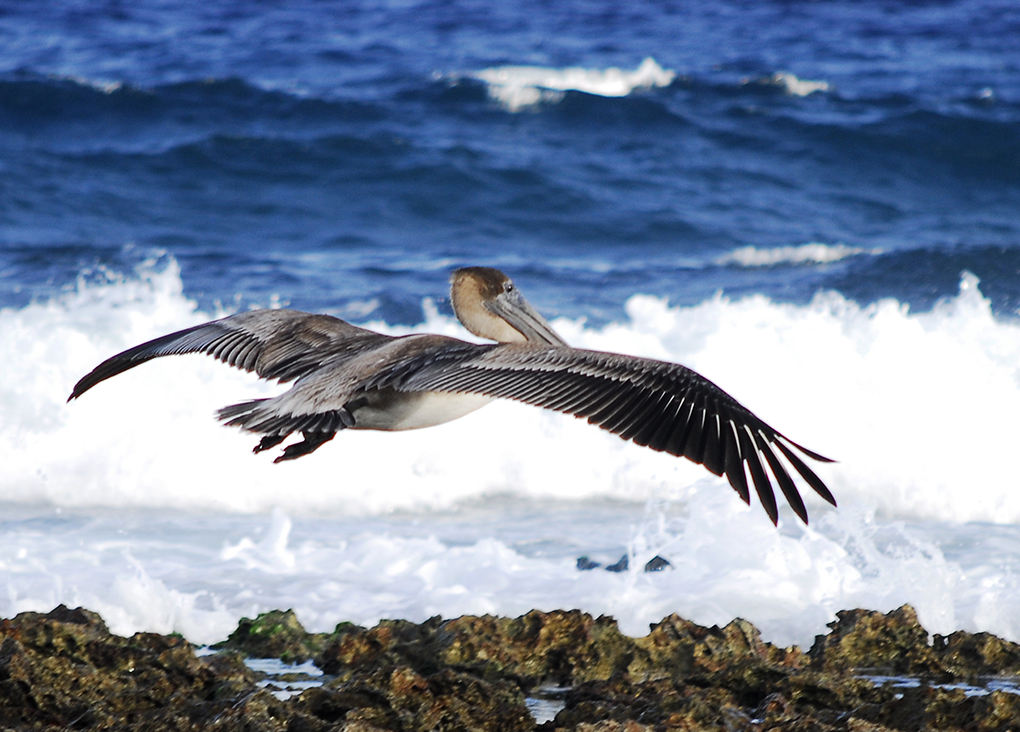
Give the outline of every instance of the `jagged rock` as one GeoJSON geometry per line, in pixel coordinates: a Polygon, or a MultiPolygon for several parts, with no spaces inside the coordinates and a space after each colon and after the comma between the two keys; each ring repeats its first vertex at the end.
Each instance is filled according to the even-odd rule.
{"type": "Polygon", "coordinates": [[[830,672],[854,669],[896,674],[940,674],[943,669],[928,642],[928,632],[920,625],[913,607],[905,605],[887,614],[861,609],[837,612],[837,621],[827,624],[833,631],[825,636],[817,636],[809,654],[813,668],[830,672]]]}
{"type": "Polygon", "coordinates": [[[405,665],[386,671],[377,671],[347,680],[337,679],[320,688],[306,691],[294,704],[326,723],[359,724],[367,729],[404,730],[492,731],[523,732],[534,729],[534,723],[525,705],[523,695],[515,685],[505,682],[490,683],[472,676],[447,670],[425,677],[405,665]]]}
{"type": "Polygon", "coordinates": [[[981,633],[973,634],[958,630],[948,636],[935,635],[932,643],[933,651],[944,669],[958,676],[1020,675],[1020,645],[998,638],[990,633],[981,633]]]}
{"type": "Polygon", "coordinates": [[[628,555],[624,555],[615,563],[604,568],[609,572],[620,573],[628,571],[629,567],[629,559],[628,555]]]}
{"type": "Polygon", "coordinates": [[[636,652],[634,641],[620,633],[614,619],[602,617],[596,619],[577,610],[545,613],[534,611],[515,619],[467,616],[449,621],[434,617],[419,626],[401,621],[386,621],[367,631],[357,630],[344,633],[329,643],[315,663],[327,673],[344,675],[356,669],[377,668],[406,664],[420,673],[432,673],[443,668],[467,670],[484,677],[503,675],[513,677],[526,689],[545,683],[565,684],[591,679],[604,679],[626,670],[636,652]]]}
{"type": "Polygon", "coordinates": [[[806,666],[807,658],[797,648],[781,649],[762,641],[758,630],[751,624],[741,619],[733,620],[723,628],[699,626],[674,614],[651,626],[651,633],[634,641],[639,651],[629,670],[634,680],[709,678],[721,672],[731,675],[737,673],[748,677],[755,676],[785,675],[788,671],[806,666]]]}
{"type": "Polygon", "coordinates": [[[594,723],[596,724],[580,723],[576,728],[576,732],[652,732],[653,728],[631,720],[625,722],[621,722],[610,720],[594,723]]]}
{"type": "Polygon", "coordinates": [[[665,570],[667,568],[672,568],[672,564],[663,557],[657,555],[644,564],[644,572],[657,572],[665,570]]]}
{"type": "Polygon", "coordinates": [[[1015,728],[1020,715],[1020,696],[999,691],[982,696],[968,696],[963,690],[942,688],[925,683],[917,687],[905,689],[880,706],[858,711],[858,715],[868,721],[889,729],[902,730],[1000,730],[1004,732],[1015,728]]]}
{"type": "Polygon", "coordinates": [[[384,620],[370,630],[344,623],[332,634],[324,649],[315,659],[316,665],[326,673],[346,678],[357,673],[364,673],[406,665],[420,673],[433,674],[442,667],[437,661],[436,632],[443,622],[438,616],[419,624],[401,620],[384,620]]]}
{"type": "Polygon", "coordinates": [[[595,725],[614,722],[622,725],[629,721],[637,721],[654,729],[676,728],[683,729],[725,729],[727,720],[735,715],[747,717],[733,696],[727,690],[715,688],[706,689],[677,682],[661,680],[636,684],[620,678],[610,681],[596,681],[582,684],[568,693],[564,710],[559,713],[551,725],[551,729],[562,730],[582,729],[584,725],[595,725]]]}
{"type": "Polygon", "coordinates": [[[487,668],[517,677],[527,689],[543,683],[562,685],[593,679],[606,679],[617,673],[625,673],[633,658],[636,648],[632,639],[621,634],[614,619],[603,616],[593,619],[589,614],[575,610],[546,612],[533,611],[516,619],[466,617],[451,621],[443,627],[450,640],[441,656],[446,664],[487,668]]]}
{"type": "Polygon", "coordinates": [[[420,624],[386,620],[369,629],[343,623],[331,634],[307,634],[290,611],[269,613],[244,621],[221,647],[297,662],[313,653],[326,674],[321,685],[283,700],[259,687],[265,677],[247,668],[236,650],[199,658],[183,638],[141,633],[125,639],[111,634],[97,614],[62,606],[47,614],[27,613],[0,622],[0,728],[21,730],[82,729],[88,730],[354,732],[482,731],[645,732],[740,729],[797,732],[893,732],[1013,729],[1020,716],[1020,695],[992,689],[974,695],[944,681],[1015,673],[1020,666],[1020,646],[985,634],[956,633],[931,640],[908,605],[887,614],[860,610],[840,612],[829,636],[819,636],[809,654],[764,643],[756,627],[739,618],[724,626],[703,627],[672,615],[653,625],[645,638],[624,637],[611,617],[594,618],[580,611],[531,612],[518,618],[466,617],[445,621],[437,617],[420,624]],[[525,693],[547,684],[568,686],[557,718],[538,726],[527,712],[525,693]],[[888,682],[867,677],[867,669],[912,676],[888,682]]]}
{"type": "Polygon", "coordinates": [[[215,718],[218,729],[231,729],[229,719],[245,720],[250,729],[277,729],[265,714],[255,713],[256,706],[272,707],[277,701],[255,687],[255,677],[235,654],[199,659],[189,644],[180,637],[141,633],[128,638],[111,635],[99,616],[86,610],[60,606],[48,614],[24,613],[0,623],[0,723],[5,727],[30,730],[51,728],[176,730],[209,729],[206,723],[215,718]]]}
{"type": "Polygon", "coordinates": [[[321,652],[330,637],[328,634],[312,634],[307,632],[300,623],[292,610],[274,611],[260,614],[254,619],[242,618],[236,630],[230,634],[227,640],[213,646],[216,650],[233,650],[253,658],[276,658],[286,663],[302,663],[314,657],[321,652]]]}

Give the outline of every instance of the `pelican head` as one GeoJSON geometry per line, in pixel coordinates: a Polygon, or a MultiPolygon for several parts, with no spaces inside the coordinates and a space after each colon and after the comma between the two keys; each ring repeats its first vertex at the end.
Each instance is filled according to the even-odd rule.
{"type": "Polygon", "coordinates": [[[456,316],[467,329],[476,336],[504,343],[517,342],[544,343],[555,346],[567,346],[566,342],[554,331],[550,325],[525,299],[508,276],[499,270],[488,267],[468,267],[455,270],[451,277],[451,300],[456,316]]]}

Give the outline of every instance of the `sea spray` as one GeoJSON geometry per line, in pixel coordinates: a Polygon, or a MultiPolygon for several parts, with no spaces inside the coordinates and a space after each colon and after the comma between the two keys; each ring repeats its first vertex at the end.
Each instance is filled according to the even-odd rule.
{"type": "MultiPolygon", "coordinates": [[[[682,488],[708,476],[700,466],[629,444],[575,419],[513,403],[498,403],[446,426],[403,433],[346,432],[312,457],[277,467],[250,453],[254,437],[218,425],[210,414],[225,404],[280,392],[287,386],[269,384],[200,355],[158,359],[112,379],[69,405],[64,402],[76,380],[104,358],[147,339],[221,315],[201,312],[183,294],[173,260],[162,270],[80,288],[64,297],[0,312],[0,333],[6,367],[0,379],[5,418],[0,437],[6,459],[0,467],[0,499],[66,506],[174,507],[192,510],[327,512],[340,515],[453,505],[457,501],[495,493],[576,500],[601,496],[640,502],[666,487],[682,488]]],[[[1020,493],[1006,456],[1019,436],[1010,416],[1020,411],[1020,324],[995,318],[975,276],[963,275],[960,293],[917,315],[891,299],[862,307],[833,292],[821,293],[806,305],[779,304],[759,295],[734,300],[720,295],[692,307],[674,307],[660,299],[635,294],[627,303],[628,321],[595,329],[563,318],[553,323],[574,346],[679,361],[705,375],[790,438],[840,462],[817,468],[843,505],[871,506],[889,517],[1001,522],[1020,521],[1020,493]]],[[[426,303],[427,320],[419,329],[368,324],[394,334],[423,330],[470,338],[456,322],[426,303]]],[[[735,501],[721,478],[717,488],[735,501]]],[[[809,510],[823,503],[807,496],[809,510]]]]}

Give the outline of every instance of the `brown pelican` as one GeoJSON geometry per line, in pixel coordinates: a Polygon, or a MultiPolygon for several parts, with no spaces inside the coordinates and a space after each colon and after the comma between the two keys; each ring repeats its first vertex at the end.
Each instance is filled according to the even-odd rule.
{"type": "Polygon", "coordinates": [[[778,518],[776,499],[765,464],[795,513],[807,523],[807,512],[787,464],[830,504],[836,503],[826,486],[796,452],[823,462],[833,462],[783,436],[710,381],[685,366],[644,358],[571,348],[527,302],[507,275],[489,267],[456,269],[451,278],[451,301],[457,317],[471,333],[497,343],[475,344],[431,333],[392,337],[357,327],[332,316],[287,310],[263,310],[241,313],[160,337],[109,358],[77,383],[68,401],[81,396],[98,383],[158,356],[201,352],[266,379],[295,384],[277,397],[242,402],[218,410],[218,417],[228,425],[262,435],[255,454],[277,446],[293,432],[302,432],[303,441],[288,445],[274,463],[310,454],[342,429],[402,430],[433,426],[461,417],[500,397],[574,415],[637,444],[687,458],[726,478],[744,501],[750,502],[745,464],[760,501],[774,524],[778,518]]]}

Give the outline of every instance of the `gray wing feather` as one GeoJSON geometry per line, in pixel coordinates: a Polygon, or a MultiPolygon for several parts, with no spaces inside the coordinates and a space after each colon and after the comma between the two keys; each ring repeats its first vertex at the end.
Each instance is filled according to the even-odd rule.
{"type": "Polygon", "coordinates": [[[384,339],[389,338],[351,325],[345,321],[326,315],[317,315],[288,310],[261,310],[243,313],[166,335],[131,348],[104,361],[75,385],[69,400],[79,397],[98,383],[157,357],[190,353],[205,353],[237,368],[256,372],[260,377],[284,382],[296,379],[318,369],[330,360],[350,353],[367,339],[384,339]]]}

